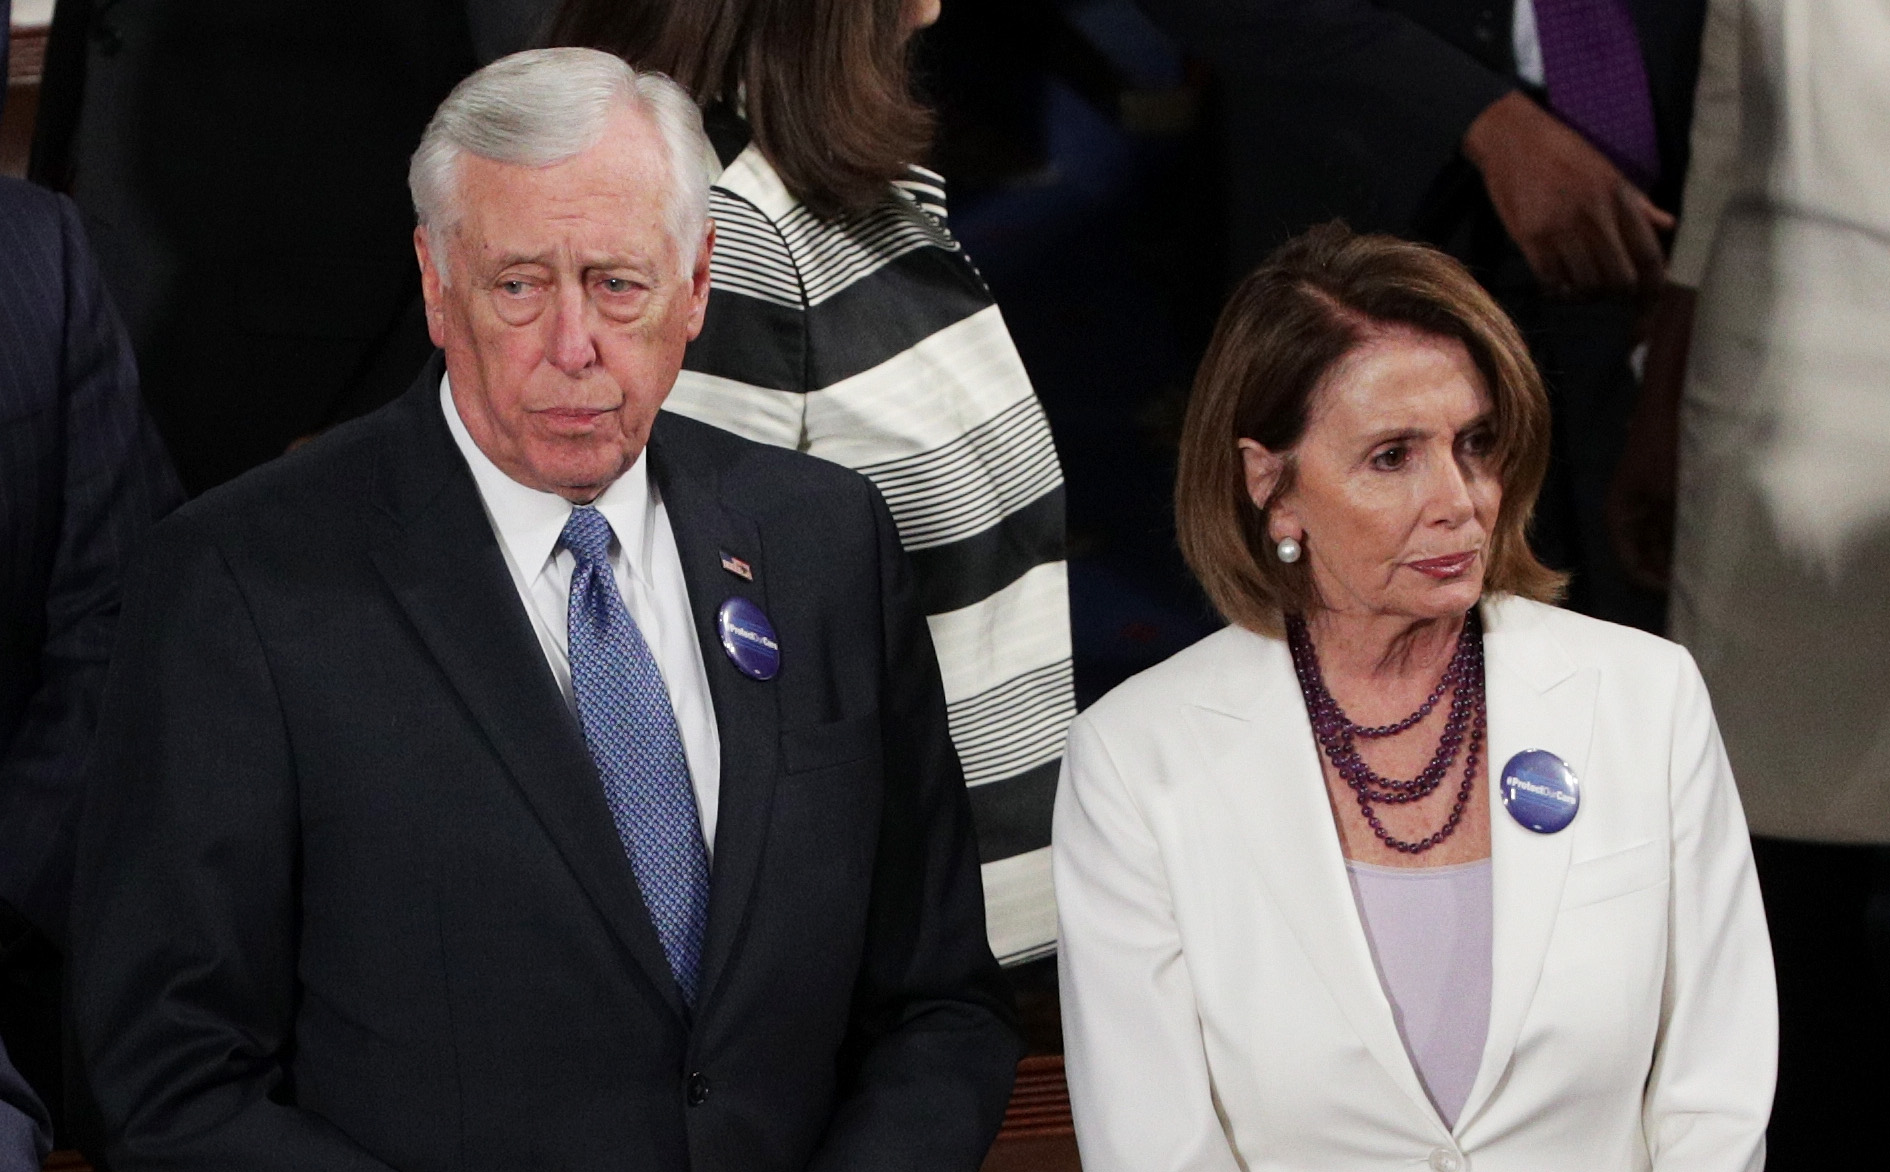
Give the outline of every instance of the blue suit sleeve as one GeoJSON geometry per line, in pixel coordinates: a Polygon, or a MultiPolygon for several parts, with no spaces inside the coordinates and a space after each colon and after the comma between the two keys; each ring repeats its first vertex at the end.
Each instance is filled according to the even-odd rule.
{"type": "Polygon", "coordinates": [[[0,1172],[37,1172],[51,1148],[50,1123],[45,1109],[31,1089],[11,1066],[3,1042],[0,1042],[0,1172]]]}
{"type": "Polygon", "coordinates": [[[56,943],[64,939],[82,764],[89,749],[119,606],[120,576],[131,552],[149,525],[181,500],[181,490],[139,394],[135,361],[126,332],[110,304],[72,203],[57,196],[62,288],[44,291],[61,303],[59,350],[57,529],[50,579],[45,587],[38,683],[0,760],[0,826],[7,828],[0,856],[0,895],[56,943]]]}

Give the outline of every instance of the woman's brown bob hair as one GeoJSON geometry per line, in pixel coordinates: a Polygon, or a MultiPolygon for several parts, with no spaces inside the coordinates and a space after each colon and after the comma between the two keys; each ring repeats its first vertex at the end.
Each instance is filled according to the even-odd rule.
{"type": "Polygon", "coordinates": [[[884,196],[888,184],[925,156],[932,131],[932,116],[912,95],[909,79],[907,0],[564,0],[550,27],[548,43],[595,48],[615,53],[637,68],[665,72],[704,105],[740,97],[753,138],[790,191],[818,215],[830,217],[866,208],[884,196]]]}
{"type": "Polygon", "coordinates": [[[1181,441],[1176,493],[1178,537],[1183,555],[1218,610],[1230,622],[1266,634],[1280,634],[1284,614],[1312,612],[1320,606],[1307,561],[1283,564],[1273,552],[1265,512],[1249,500],[1238,440],[1248,437],[1287,459],[1274,499],[1290,488],[1295,470],[1291,453],[1306,429],[1318,390],[1338,362],[1389,325],[1461,341],[1483,377],[1492,399],[1493,458],[1503,493],[1486,567],[1484,590],[1552,602],[1560,597],[1565,578],[1539,563],[1527,545],[1526,530],[1549,457],[1549,409],[1543,383],[1515,326],[1461,264],[1432,248],[1385,236],[1356,234],[1334,222],[1287,242],[1238,286],[1219,320],[1194,386],[1181,441]]]}

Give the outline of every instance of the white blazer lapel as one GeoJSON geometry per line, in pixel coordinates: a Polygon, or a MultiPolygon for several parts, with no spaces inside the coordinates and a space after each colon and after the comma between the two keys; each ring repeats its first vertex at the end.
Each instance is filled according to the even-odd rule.
{"type": "Polygon", "coordinates": [[[1227,811],[1280,915],[1360,1039],[1393,1079],[1428,1117],[1437,1117],[1408,1056],[1375,967],[1352,892],[1309,721],[1284,641],[1250,634],[1224,662],[1222,672],[1194,699],[1188,718],[1227,811]]]}
{"type": "Polygon", "coordinates": [[[1557,915],[1570,858],[1571,833],[1538,834],[1511,819],[1498,794],[1503,766],[1518,752],[1538,748],[1558,755],[1580,780],[1588,758],[1592,736],[1598,677],[1592,670],[1578,670],[1571,658],[1525,607],[1496,601],[1484,603],[1489,785],[1493,871],[1493,967],[1489,1030],[1479,1072],[1458,1122],[1459,1134],[1476,1119],[1502,1080],[1538,986],[1557,915]]]}

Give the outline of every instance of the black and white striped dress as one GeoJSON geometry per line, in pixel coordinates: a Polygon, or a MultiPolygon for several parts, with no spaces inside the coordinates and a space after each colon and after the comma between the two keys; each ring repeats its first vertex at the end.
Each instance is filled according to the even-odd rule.
{"type": "Polygon", "coordinates": [[[717,235],[708,318],[665,407],[759,441],[806,451],[862,472],[882,489],[911,558],[941,665],[953,739],[965,771],[979,838],[991,944],[999,959],[1014,964],[1052,951],[1057,931],[1049,861],[1050,816],[1066,727],[1074,713],[1061,472],[1045,416],[990,292],[946,228],[942,180],[917,168],[870,210],[829,221],[814,216],[791,194],[758,149],[731,135],[727,121],[710,126],[727,167],[711,195],[717,235]]]}

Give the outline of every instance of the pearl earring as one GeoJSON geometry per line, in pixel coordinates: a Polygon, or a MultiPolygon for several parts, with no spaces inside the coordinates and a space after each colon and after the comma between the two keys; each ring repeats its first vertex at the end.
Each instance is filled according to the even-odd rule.
{"type": "Polygon", "coordinates": [[[1289,564],[1299,561],[1302,551],[1301,543],[1293,537],[1286,537],[1279,540],[1276,546],[1276,554],[1281,562],[1289,564]]]}

